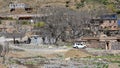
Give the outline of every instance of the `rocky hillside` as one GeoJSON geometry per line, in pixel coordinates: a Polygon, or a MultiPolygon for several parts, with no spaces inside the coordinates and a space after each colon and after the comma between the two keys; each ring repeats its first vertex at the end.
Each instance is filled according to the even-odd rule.
{"type": "Polygon", "coordinates": [[[19,3],[23,3],[27,4],[33,8],[34,8],[34,12],[33,10],[34,13],[37,7],[38,8],[46,6],[62,6],[73,9],[80,9],[78,10],[83,9],[81,10],[86,9],[96,9],[97,7],[97,9],[102,6],[102,7],[106,7],[108,9],[112,12],[116,12],[117,11],[115,7],[116,7],[116,5],[120,3],[120,1],[118,0],[0,0],[0,13],[8,13],[9,11],[9,6],[8,6],[10,2],[19,3]]]}

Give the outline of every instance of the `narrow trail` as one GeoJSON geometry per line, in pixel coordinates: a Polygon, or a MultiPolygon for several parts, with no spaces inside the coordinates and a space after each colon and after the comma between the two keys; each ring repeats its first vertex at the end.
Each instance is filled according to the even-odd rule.
{"type": "Polygon", "coordinates": [[[40,48],[40,46],[35,46],[38,48],[34,48],[34,46],[33,44],[33,48],[25,48],[30,46],[23,47],[17,46],[11,44],[9,45],[11,49],[21,50],[30,52],[32,52],[30,51],[35,52],[48,53],[48,54],[61,52],[65,52],[71,49],[72,48],[40,48]]]}

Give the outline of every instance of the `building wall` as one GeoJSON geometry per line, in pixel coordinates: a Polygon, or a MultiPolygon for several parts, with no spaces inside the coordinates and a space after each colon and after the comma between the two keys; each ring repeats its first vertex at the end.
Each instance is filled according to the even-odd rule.
{"type": "Polygon", "coordinates": [[[96,40],[91,40],[93,41],[88,41],[87,44],[88,47],[92,48],[96,48],[105,49],[105,42],[101,42],[96,40]]]}
{"type": "Polygon", "coordinates": [[[114,50],[120,50],[120,42],[115,42],[111,43],[111,49],[114,50]]]}
{"type": "Polygon", "coordinates": [[[9,8],[11,9],[22,8],[24,9],[25,8],[25,4],[23,3],[18,3],[16,4],[9,4],[9,8]]]}
{"type": "MultiPolygon", "coordinates": [[[[106,45],[107,45],[105,41],[100,41],[102,42],[98,41],[94,41],[96,40],[87,42],[88,45],[87,46],[91,48],[95,48],[106,49],[106,45]]],[[[117,42],[113,42],[116,40],[111,40],[112,42],[109,41],[109,49],[107,50],[120,50],[120,42],[115,41],[117,42]]]]}
{"type": "Polygon", "coordinates": [[[119,29],[118,28],[117,20],[104,20],[102,24],[100,26],[104,29],[115,30],[119,29]]]}
{"type": "Polygon", "coordinates": [[[31,44],[35,44],[38,45],[43,44],[43,42],[42,37],[35,37],[37,38],[32,37],[31,40],[31,44]]]}

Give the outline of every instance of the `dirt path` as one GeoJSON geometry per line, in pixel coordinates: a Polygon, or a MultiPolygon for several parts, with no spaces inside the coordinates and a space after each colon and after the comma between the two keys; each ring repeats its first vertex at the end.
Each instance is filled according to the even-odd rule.
{"type": "Polygon", "coordinates": [[[94,55],[99,55],[100,56],[108,54],[115,54],[113,55],[117,54],[120,54],[120,50],[106,50],[96,49],[90,48],[86,48],[85,50],[90,53],[94,55]]]}
{"type": "Polygon", "coordinates": [[[109,64],[109,67],[107,68],[120,68],[118,65],[120,64],[117,63],[113,63],[109,64]]]}
{"type": "Polygon", "coordinates": [[[62,54],[70,50],[72,48],[43,48],[33,49],[35,48],[31,49],[23,48],[22,47],[10,45],[10,49],[13,51],[10,51],[9,56],[12,57],[20,58],[27,57],[41,56],[43,56],[48,57],[46,56],[53,57],[54,57],[58,55],[58,54],[62,54]]]}
{"type": "Polygon", "coordinates": [[[64,52],[69,50],[73,48],[54,48],[56,47],[52,48],[43,48],[33,49],[35,48],[29,49],[17,46],[11,45],[10,46],[11,49],[22,50],[29,52],[36,52],[37,54],[37,52],[41,53],[45,53],[49,54],[59,52],[64,52]]]}

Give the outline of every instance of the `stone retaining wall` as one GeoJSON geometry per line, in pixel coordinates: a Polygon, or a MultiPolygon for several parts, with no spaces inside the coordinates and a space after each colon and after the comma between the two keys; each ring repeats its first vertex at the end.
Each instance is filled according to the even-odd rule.
{"type": "Polygon", "coordinates": [[[120,42],[113,42],[111,45],[111,49],[114,50],[120,50],[120,42]]]}

